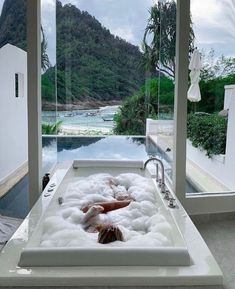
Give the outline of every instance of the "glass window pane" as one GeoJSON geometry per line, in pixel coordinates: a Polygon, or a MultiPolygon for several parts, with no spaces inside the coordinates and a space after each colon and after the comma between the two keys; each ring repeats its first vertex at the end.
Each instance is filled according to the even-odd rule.
{"type": "MultiPolygon", "coordinates": [[[[188,128],[187,151],[187,175],[190,180],[192,186],[189,188],[188,193],[206,192],[204,193],[222,192],[234,190],[235,186],[233,173],[235,166],[234,143],[234,137],[235,129],[234,125],[235,105],[235,52],[234,47],[235,43],[234,34],[234,3],[230,0],[223,1],[209,0],[205,1],[191,0],[191,15],[195,37],[194,46],[199,51],[201,60],[200,79],[199,83],[200,93],[197,84],[199,74],[191,67],[190,71],[191,84],[188,96],[190,99],[188,102],[188,128]]],[[[191,52],[191,58],[193,57],[192,50],[191,52]]]]}
{"type": "MultiPolygon", "coordinates": [[[[54,116],[54,103],[56,94],[56,123],[61,125],[57,133],[58,161],[79,158],[146,158],[150,155],[156,155],[163,159],[170,177],[172,176],[171,168],[173,147],[174,76],[175,62],[176,2],[131,0],[127,1],[74,1],[64,0],[56,2],[56,36],[51,36],[51,20],[54,24],[54,18],[47,15],[43,19],[43,31],[46,41],[52,41],[56,38],[56,64],[44,70],[42,75],[43,121],[54,116]],[[56,76],[56,92],[53,88],[54,72],[56,76]]],[[[48,155],[54,144],[45,146],[44,152],[48,155]]],[[[52,49],[48,44],[48,56],[52,49]]],[[[48,1],[45,2],[49,10],[48,1]]]]}
{"type": "Polygon", "coordinates": [[[151,109],[147,127],[147,133],[152,141],[158,146],[161,151],[161,155],[159,157],[163,160],[165,167],[166,175],[171,183],[172,179],[173,144],[174,110],[174,91],[175,69],[176,28],[176,1],[155,1],[155,3],[151,8],[146,32],[148,39],[146,49],[149,53],[150,77],[147,83],[148,84],[147,88],[150,92],[150,109],[151,109]]]}
{"type": "Polygon", "coordinates": [[[136,135],[145,135],[145,123],[148,112],[145,103],[145,70],[143,61],[142,44],[144,33],[149,15],[148,8],[152,5],[152,1],[108,1],[70,1],[64,0],[57,3],[57,88],[59,117],[63,122],[61,127],[63,135],[108,135],[113,134],[136,135]]]}
{"type": "Polygon", "coordinates": [[[43,170],[43,174],[48,173],[57,161],[57,141],[56,136],[59,132],[60,127],[60,123],[57,119],[57,105],[56,72],[56,0],[49,1],[41,0],[41,20],[42,24],[41,31],[41,39],[42,61],[41,89],[42,97],[42,154],[43,170]]]}

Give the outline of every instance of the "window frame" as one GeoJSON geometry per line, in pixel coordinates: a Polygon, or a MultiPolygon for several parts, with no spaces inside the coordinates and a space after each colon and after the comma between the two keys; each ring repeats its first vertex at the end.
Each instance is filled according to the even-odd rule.
{"type": "Polygon", "coordinates": [[[32,208],[38,199],[42,191],[42,156],[41,123],[41,0],[27,0],[26,4],[27,6],[27,77],[27,89],[28,93],[27,97],[28,113],[28,156],[29,178],[29,193],[30,207],[32,208]]]}
{"type": "Polygon", "coordinates": [[[227,212],[231,212],[235,210],[235,192],[204,193],[202,194],[186,194],[186,158],[187,150],[186,152],[187,130],[187,111],[188,69],[189,59],[188,61],[189,45],[190,11],[191,0],[177,0],[177,29],[176,52],[176,73],[175,104],[174,111],[175,119],[174,142],[173,176],[173,190],[189,214],[193,215],[202,214],[218,213],[227,212]]]}
{"type": "MultiPolygon", "coordinates": [[[[174,148],[173,171],[173,190],[178,198],[189,214],[202,214],[234,211],[235,197],[235,192],[228,193],[192,195],[186,195],[186,150],[187,128],[187,100],[188,78],[188,55],[189,43],[190,11],[190,0],[177,0],[177,29],[176,52],[176,70],[175,93],[175,100],[174,113],[175,117],[174,132],[174,148]]],[[[41,0],[27,0],[27,32],[28,52],[27,56],[28,62],[28,121],[29,143],[29,182],[30,200],[31,208],[36,201],[41,193],[42,144],[41,139],[41,39],[41,33],[40,29],[41,25],[41,17],[40,13],[41,7],[41,0]]]]}

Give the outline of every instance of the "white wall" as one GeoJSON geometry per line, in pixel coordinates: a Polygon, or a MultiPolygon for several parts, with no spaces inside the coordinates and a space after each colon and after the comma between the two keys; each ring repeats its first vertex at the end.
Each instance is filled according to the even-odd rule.
{"type": "Polygon", "coordinates": [[[28,157],[28,147],[27,124],[27,53],[24,51],[12,45],[8,44],[0,49],[0,183],[4,182],[5,179],[18,168],[26,162],[28,157]],[[21,94],[17,99],[15,96],[15,73],[21,73],[20,78],[24,77],[23,96],[21,94]]]}
{"type": "Polygon", "coordinates": [[[146,121],[146,136],[151,135],[157,135],[161,134],[166,135],[173,135],[174,127],[174,121],[172,120],[157,120],[149,119],[149,117],[146,121]]]}
{"type": "Polygon", "coordinates": [[[213,158],[208,158],[203,150],[198,149],[200,148],[195,148],[191,143],[191,141],[187,140],[187,158],[194,162],[195,163],[201,168],[216,179],[221,183],[228,187],[233,186],[227,182],[229,181],[227,177],[225,162],[225,156],[223,155],[219,155],[211,157],[213,158]]]}
{"type": "Polygon", "coordinates": [[[228,109],[232,106],[231,102],[233,97],[234,99],[235,97],[235,85],[226,85],[225,88],[224,104],[224,110],[228,109]]]}
{"type": "Polygon", "coordinates": [[[233,92],[232,96],[230,100],[229,112],[228,123],[227,138],[226,149],[225,160],[227,176],[229,178],[229,182],[233,185],[233,189],[235,189],[235,86],[234,84],[233,92]]]}
{"type": "Polygon", "coordinates": [[[224,109],[229,109],[228,122],[227,136],[226,147],[226,151],[225,156],[219,155],[221,156],[214,156],[211,160],[205,156],[205,153],[196,148],[192,147],[191,142],[187,141],[187,157],[203,169],[216,178],[222,183],[230,189],[235,191],[235,85],[225,85],[224,109]]]}

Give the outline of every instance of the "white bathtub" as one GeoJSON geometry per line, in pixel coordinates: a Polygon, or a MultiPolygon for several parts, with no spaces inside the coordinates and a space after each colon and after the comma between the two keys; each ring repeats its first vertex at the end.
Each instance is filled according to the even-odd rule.
{"type": "MultiPolygon", "coordinates": [[[[178,209],[169,209],[166,202],[164,202],[158,190],[154,180],[153,180],[156,190],[156,198],[167,221],[171,224],[173,233],[173,245],[165,247],[148,247],[144,246],[140,247],[127,248],[123,247],[101,247],[94,248],[82,247],[66,247],[46,248],[40,247],[40,241],[43,229],[43,224],[44,216],[42,216],[35,228],[34,232],[28,243],[21,253],[19,262],[19,266],[24,267],[31,267],[50,266],[55,267],[78,266],[189,266],[191,262],[187,247],[177,224],[170,211],[178,209]]],[[[74,177],[81,176],[82,177],[97,173],[109,173],[115,176],[121,173],[136,173],[146,177],[150,177],[148,170],[143,170],[143,161],[129,161],[105,160],[89,161],[85,160],[83,161],[75,161],[66,174],[61,184],[56,191],[48,207],[47,211],[59,209],[58,197],[62,196],[68,184],[74,177]]]]}

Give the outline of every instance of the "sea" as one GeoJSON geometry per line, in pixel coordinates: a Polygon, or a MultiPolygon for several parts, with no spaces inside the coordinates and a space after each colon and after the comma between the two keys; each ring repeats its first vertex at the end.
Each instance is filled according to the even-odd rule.
{"type": "Polygon", "coordinates": [[[42,111],[42,123],[49,123],[53,124],[57,121],[62,121],[61,130],[60,134],[65,135],[98,135],[102,134],[103,135],[108,135],[113,133],[114,123],[114,115],[119,111],[119,106],[104,106],[106,107],[101,107],[97,109],[84,110],[62,111],[42,111]]]}

